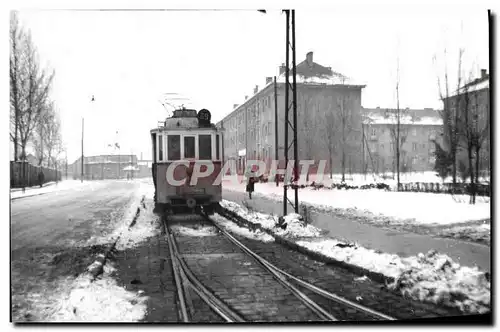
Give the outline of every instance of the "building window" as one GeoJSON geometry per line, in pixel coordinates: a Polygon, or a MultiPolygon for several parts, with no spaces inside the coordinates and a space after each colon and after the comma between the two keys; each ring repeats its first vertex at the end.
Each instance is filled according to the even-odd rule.
{"type": "Polygon", "coordinates": [[[415,128],[412,129],[412,134],[413,136],[417,136],[417,129],[415,128]]]}
{"type": "Polygon", "coordinates": [[[417,143],[412,143],[412,147],[413,151],[417,151],[417,143]]]}
{"type": "Polygon", "coordinates": [[[424,142],[422,145],[422,149],[425,149],[426,148],[426,144],[424,142]]]}
{"type": "Polygon", "coordinates": [[[380,146],[380,150],[383,151],[384,149],[384,144],[381,144],[380,146]]]}
{"type": "Polygon", "coordinates": [[[377,133],[376,128],[372,128],[371,133],[372,136],[376,136],[377,133]]]}

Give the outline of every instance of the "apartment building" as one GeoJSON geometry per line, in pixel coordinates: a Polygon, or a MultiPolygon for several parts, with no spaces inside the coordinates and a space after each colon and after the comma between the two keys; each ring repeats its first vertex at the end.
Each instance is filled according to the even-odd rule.
{"type": "MultiPolygon", "coordinates": [[[[361,169],[362,141],[361,93],[364,85],[313,61],[313,52],[308,52],[305,60],[296,66],[297,98],[297,123],[299,159],[328,160],[327,171],[331,168],[337,171],[341,165],[341,153],[336,149],[327,149],[328,142],[334,143],[340,131],[337,127],[340,112],[349,118],[349,130],[344,158],[349,167],[361,169]]],[[[285,148],[284,144],[285,128],[285,73],[286,67],[282,64],[275,85],[273,77],[267,77],[263,87],[255,86],[252,96],[245,96],[245,100],[239,105],[234,105],[233,110],[216,125],[224,128],[224,159],[235,161],[240,173],[244,170],[247,160],[264,160],[268,165],[273,158],[284,162],[285,148]],[[277,99],[277,119],[275,113],[275,95],[277,99]],[[276,120],[277,122],[278,143],[276,146],[276,120]]],[[[293,159],[293,150],[289,149],[289,159],[293,159]]],[[[289,145],[294,135],[289,130],[289,145]]],[[[289,105],[293,105],[291,92],[289,105]]],[[[290,112],[290,121],[292,121],[292,112],[290,112]]]]}
{"type": "MultiPolygon", "coordinates": [[[[400,109],[400,137],[401,141],[400,156],[400,172],[417,172],[430,171],[434,170],[435,159],[434,155],[435,149],[434,140],[441,141],[442,136],[443,124],[439,111],[430,108],[420,109],[400,109]]],[[[364,146],[364,152],[363,157],[366,172],[373,172],[378,174],[396,171],[396,148],[397,118],[397,110],[378,107],[374,109],[363,108],[364,146]]]]}

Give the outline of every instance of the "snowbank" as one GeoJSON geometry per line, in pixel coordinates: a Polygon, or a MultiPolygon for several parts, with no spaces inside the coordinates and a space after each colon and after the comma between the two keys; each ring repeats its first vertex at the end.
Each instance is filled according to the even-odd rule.
{"type": "Polygon", "coordinates": [[[101,279],[91,282],[87,276],[83,275],[76,279],[70,292],[65,294],[61,294],[59,307],[48,321],[53,322],[135,322],[144,318],[146,314],[148,297],[141,296],[142,291],[136,292],[132,292],[118,286],[116,282],[108,275],[114,269],[107,264],[105,267],[105,276],[101,279]]]}
{"type": "MultiPolygon", "coordinates": [[[[298,215],[291,214],[285,217],[285,222],[293,231],[287,232],[281,229],[279,224],[275,222],[272,227],[263,226],[278,236],[281,236],[293,241],[299,246],[324,255],[333,259],[361,267],[370,271],[382,274],[395,280],[389,287],[408,295],[415,299],[456,307],[465,312],[476,313],[483,313],[490,310],[490,286],[489,275],[476,267],[472,268],[459,265],[446,255],[440,254],[432,250],[425,255],[421,253],[416,256],[402,258],[397,255],[384,253],[362,247],[354,243],[346,243],[333,239],[320,236],[320,231],[309,230],[298,215]],[[310,235],[310,239],[296,239],[297,235],[310,235]]],[[[233,202],[221,201],[222,206],[238,214],[250,222],[257,224],[270,226],[275,217],[267,215],[268,223],[261,223],[266,214],[259,213],[257,218],[253,217],[258,213],[253,213],[233,202]]]]}
{"type": "Polygon", "coordinates": [[[216,214],[212,217],[216,222],[226,230],[232,233],[254,240],[265,242],[274,242],[275,238],[272,236],[259,230],[255,231],[252,231],[244,227],[241,227],[216,214]]]}
{"type": "Polygon", "coordinates": [[[286,216],[284,216],[283,221],[280,226],[276,231],[278,235],[297,238],[298,237],[304,238],[305,237],[317,237],[321,235],[322,231],[314,226],[306,224],[300,214],[291,213],[286,216]]]}
{"type": "MultiPolygon", "coordinates": [[[[450,195],[427,193],[403,192],[388,192],[375,189],[371,190],[314,190],[310,187],[299,190],[299,201],[327,209],[352,209],[402,220],[409,220],[417,224],[438,224],[442,225],[487,219],[491,218],[490,207],[490,202],[480,201],[473,205],[462,202],[450,195]]],[[[260,183],[255,185],[255,194],[262,195],[277,201],[282,201],[283,187],[277,187],[272,183],[260,183]]],[[[245,192],[245,186],[228,183],[224,183],[224,189],[241,192],[245,192]]]]}

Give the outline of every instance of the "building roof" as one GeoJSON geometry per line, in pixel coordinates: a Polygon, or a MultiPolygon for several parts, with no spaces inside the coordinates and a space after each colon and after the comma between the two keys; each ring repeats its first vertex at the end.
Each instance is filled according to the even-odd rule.
{"type": "MultiPolygon", "coordinates": [[[[304,61],[300,62],[296,67],[296,83],[300,84],[313,85],[349,86],[348,87],[364,88],[366,84],[359,82],[340,73],[333,71],[330,67],[326,67],[312,61],[312,52],[310,52],[304,61]]],[[[248,97],[245,101],[234,109],[221,120],[217,124],[223,121],[237,110],[245,107],[245,105],[251,101],[264,90],[273,84],[273,79],[269,83],[257,88],[257,91],[253,95],[248,97]]],[[[276,77],[277,84],[282,84],[286,83],[286,75],[284,71],[283,73],[276,77]]],[[[289,71],[289,83],[293,83],[293,77],[292,66],[289,71]]]]}
{"type": "MultiPolygon", "coordinates": [[[[438,110],[427,108],[423,109],[403,109],[401,110],[400,124],[404,125],[439,126],[443,125],[442,119],[438,110]]],[[[396,124],[397,120],[396,115],[397,109],[380,108],[372,109],[363,108],[364,119],[362,123],[366,124],[387,125],[396,124]]]]}
{"type": "MultiPolygon", "coordinates": [[[[365,87],[366,84],[359,82],[340,73],[334,71],[329,67],[325,67],[312,61],[310,66],[307,59],[297,65],[296,70],[296,82],[301,84],[336,85],[340,85],[360,87],[365,87]]],[[[277,83],[285,83],[286,79],[286,74],[284,73],[277,77],[277,83]]],[[[291,84],[293,76],[292,68],[290,68],[289,75],[290,73],[289,80],[291,84]]]]}
{"type": "Polygon", "coordinates": [[[489,75],[487,75],[487,77],[477,79],[467,84],[466,84],[458,90],[459,92],[460,93],[477,91],[485,89],[489,89],[489,75]]]}

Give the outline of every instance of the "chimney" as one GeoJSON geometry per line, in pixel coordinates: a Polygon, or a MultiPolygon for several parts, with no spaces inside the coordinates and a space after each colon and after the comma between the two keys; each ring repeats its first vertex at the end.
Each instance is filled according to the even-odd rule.
{"type": "Polygon", "coordinates": [[[306,55],[306,59],[309,66],[312,67],[313,65],[313,52],[308,52],[306,55]]]}
{"type": "Polygon", "coordinates": [[[249,99],[248,98],[248,96],[245,96],[245,100],[249,99]]]}
{"type": "Polygon", "coordinates": [[[285,73],[286,69],[286,67],[284,63],[283,62],[279,69],[279,73],[280,75],[285,73]]]}
{"type": "Polygon", "coordinates": [[[254,94],[257,94],[258,90],[258,85],[256,85],[254,89],[254,94]]]}
{"type": "Polygon", "coordinates": [[[266,85],[272,82],[273,80],[273,78],[271,77],[266,77],[266,85]]]}
{"type": "Polygon", "coordinates": [[[240,104],[233,104],[233,109],[236,109],[239,105],[240,104]]]}
{"type": "Polygon", "coordinates": [[[485,69],[481,69],[481,78],[485,78],[487,75],[487,70],[485,69]]]}

